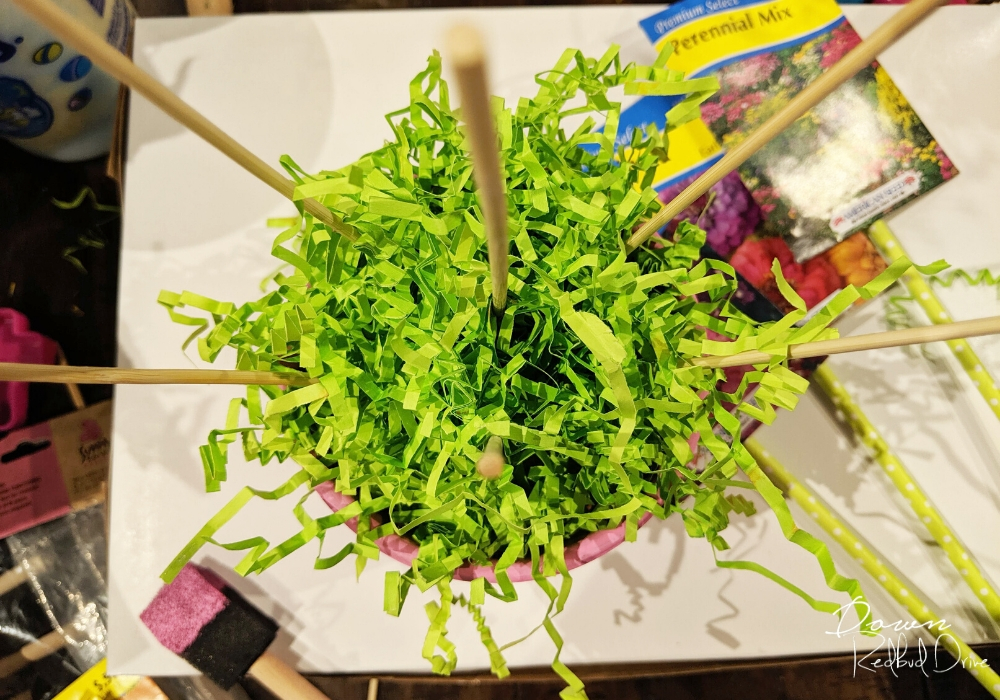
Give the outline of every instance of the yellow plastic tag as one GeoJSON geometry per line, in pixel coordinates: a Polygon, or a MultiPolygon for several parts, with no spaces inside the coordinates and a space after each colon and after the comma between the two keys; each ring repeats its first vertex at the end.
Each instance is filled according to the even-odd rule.
{"type": "Polygon", "coordinates": [[[106,660],[102,659],[56,696],[55,700],[118,700],[131,690],[140,680],[140,676],[118,676],[110,677],[106,676],[106,660]]]}

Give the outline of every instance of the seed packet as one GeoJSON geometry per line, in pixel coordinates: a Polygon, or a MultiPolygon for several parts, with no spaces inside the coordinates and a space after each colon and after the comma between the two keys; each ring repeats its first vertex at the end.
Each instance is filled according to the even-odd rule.
{"type": "MultiPolygon", "coordinates": [[[[739,170],[740,176],[763,214],[763,235],[784,238],[784,246],[777,242],[765,244],[803,264],[915,198],[954,177],[958,170],[882,67],[877,62],[859,72],[753,156],[739,170]]],[[[640,27],[658,50],[669,43],[675,50],[666,65],[694,77],[716,75],[721,89],[701,105],[702,121],[724,150],[735,146],[861,41],[834,0],[684,0],[640,22],[640,27]]],[[[815,263],[832,282],[831,261],[831,266],[815,263]]],[[[687,177],[702,169],[682,173],[687,177]]]]}

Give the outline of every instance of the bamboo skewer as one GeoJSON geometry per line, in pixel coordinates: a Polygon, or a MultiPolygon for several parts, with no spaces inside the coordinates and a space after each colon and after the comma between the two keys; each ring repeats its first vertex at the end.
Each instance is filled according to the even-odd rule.
{"type": "Polygon", "coordinates": [[[804,510],[860,564],[869,575],[901,606],[910,614],[915,622],[925,627],[937,642],[958,660],[994,698],[1000,699],[1000,676],[962,640],[958,638],[953,629],[920,598],[912,586],[907,586],[860,535],[855,533],[838,519],[831,509],[813,494],[753,438],[749,438],[744,444],[756,461],[778,487],[804,510]]]}
{"type": "MultiPolygon", "coordinates": [[[[86,402],[78,386],[74,383],[66,383],[67,392],[76,410],[83,410],[86,406],[86,402]]],[[[58,349],[57,363],[61,366],[69,366],[69,362],[60,346],[58,349]]]]}
{"type": "MultiPolygon", "coordinates": [[[[815,357],[874,349],[943,341],[955,338],[966,338],[1000,333],[1000,316],[986,318],[941,325],[845,337],[832,340],[818,341],[788,346],[788,359],[815,357]]],[[[715,356],[695,358],[691,362],[695,365],[712,368],[721,368],[768,363],[774,356],[762,351],[748,351],[729,356],[715,356]]]]}
{"type": "Polygon", "coordinates": [[[894,42],[945,0],[912,0],[828,70],[800,92],[784,107],[754,131],[672,200],[628,239],[627,248],[630,252],[639,247],[657,231],[671,221],[724,177],[741,165],[762,147],[847,80],[874,61],[877,55],[894,42]]]}
{"type": "Polygon", "coordinates": [[[0,381],[24,381],[42,383],[117,384],[210,384],[267,385],[301,386],[314,383],[314,380],[303,374],[282,373],[265,371],[202,369],[149,369],[86,367],[0,363],[0,381]]]}
{"type": "Polygon", "coordinates": [[[467,25],[453,27],[448,35],[447,42],[461,97],[461,106],[472,155],[474,176],[484,217],[492,284],[492,297],[494,306],[499,313],[506,307],[509,245],[507,226],[507,203],[504,178],[499,155],[497,135],[491,110],[483,39],[477,29],[467,25]]]}
{"type": "Polygon", "coordinates": [[[868,449],[887,477],[906,500],[924,527],[946,554],[951,563],[984,607],[993,620],[1000,622],[1000,596],[972,554],[937,509],[859,406],[828,365],[824,364],[817,368],[813,375],[813,379],[841,413],[861,443],[868,449]]]}
{"type": "MultiPolygon", "coordinates": [[[[14,0],[15,4],[42,25],[86,56],[97,66],[130,88],[141,94],[181,124],[194,132],[257,178],[291,200],[294,194],[295,184],[251,152],[115,49],[105,42],[103,38],[90,30],[49,0],[14,0]]],[[[359,236],[355,229],[332,214],[329,209],[314,199],[302,199],[303,210],[350,241],[356,241],[359,236]]]]}
{"type": "MultiPolygon", "coordinates": [[[[219,384],[303,386],[318,382],[302,373],[240,370],[194,369],[152,369],[85,367],[8,363],[0,363],[0,381],[14,381],[48,383],[110,384],[219,384]]],[[[886,332],[792,345],[788,349],[788,359],[813,357],[867,350],[933,342],[957,338],[974,337],[1000,333],[1000,316],[949,324],[886,332]]],[[[692,364],[709,368],[719,368],[769,363],[774,356],[762,351],[749,351],[729,356],[710,356],[691,359],[692,364]]]]}
{"type": "MultiPolygon", "coordinates": [[[[949,347],[995,415],[1000,419],[1000,390],[995,379],[989,372],[980,358],[963,338],[946,341],[949,347]]],[[[927,281],[917,270],[910,268],[901,279],[902,283],[924,311],[933,325],[945,325],[954,321],[927,281]]],[[[878,221],[870,227],[869,234],[872,240],[892,263],[905,255],[902,245],[884,221],[878,221]]]]}

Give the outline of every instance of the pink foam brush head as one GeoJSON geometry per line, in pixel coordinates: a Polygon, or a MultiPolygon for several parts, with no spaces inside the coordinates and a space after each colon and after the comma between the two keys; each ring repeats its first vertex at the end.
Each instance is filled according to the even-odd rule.
{"type": "Polygon", "coordinates": [[[206,570],[189,564],[185,566],[171,583],[163,587],[145,610],[141,613],[140,618],[163,646],[180,655],[193,643],[203,628],[214,619],[228,604],[227,598],[221,591],[222,586],[216,585],[217,577],[206,570]]]}

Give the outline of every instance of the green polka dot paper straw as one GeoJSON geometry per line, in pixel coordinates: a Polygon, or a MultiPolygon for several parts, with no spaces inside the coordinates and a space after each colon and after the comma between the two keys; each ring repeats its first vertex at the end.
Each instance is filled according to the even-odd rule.
{"type": "Polygon", "coordinates": [[[962,640],[947,625],[932,609],[930,605],[908,589],[867,542],[839,520],[825,503],[813,494],[753,438],[749,438],[744,444],[759,465],[782,491],[805,511],[853,558],[858,561],[867,573],[912,617],[913,621],[924,627],[993,697],[1000,700],[1000,676],[962,640]]]}
{"type": "MultiPolygon", "coordinates": [[[[945,341],[995,415],[1000,419],[1000,390],[980,359],[965,339],[945,341]]],[[[934,292],[926,279],[916,270],[912,268],[902,276],[902,281],[908,291],[922,308],[933,324],[951,323],[953,319],[934,292]]],[[[881,220],[870,226],[869,232],[871,239],[891,262],[905,255],[905,251],[898,240],[887,225],[881,220]]]]}
{"type": "Polygon", "coordinates": [[[991,582],[987,579],[973,556],[963,544],[888,445],[880,433],[858,406],[827,364],[822,364],[813,375],[815,382],[828,396],[859,439],[868,449],[896,488],[907,500],[914,512],[934,539],[947,555],[950,561],[985,608],[993,620],[1000,621],[1000,598],[991,582]]]}

